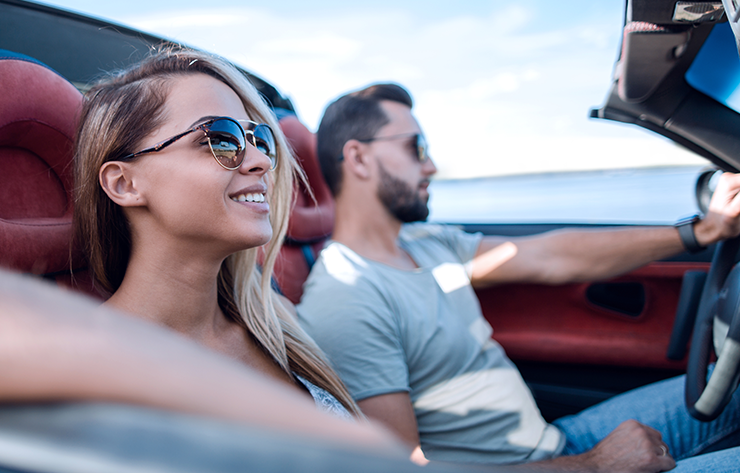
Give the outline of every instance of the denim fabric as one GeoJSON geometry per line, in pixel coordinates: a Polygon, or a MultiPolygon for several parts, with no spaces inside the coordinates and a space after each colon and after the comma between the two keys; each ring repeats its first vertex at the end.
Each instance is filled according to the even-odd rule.
{"type": "Polygon", "coordinates": [[[685,406],[684,397],[685,376],[680,376],[630,391],[585,410],[579,414],[565,417],[554,422],[565,434],[567,439],[564,455],[578,454],[589,450],[625,420],[634,419],[661,432],[664,442],[668,445],[671,454],[678,463],[675,472],[702,471],[738,471],[740,467],[740,421],[740,390],[736,391],[729,404],[718,418],[708,423],[699,421],[690,416],[685,406]],[[705,453],[727,447],[735,447],[716,453],[705,453]]]}

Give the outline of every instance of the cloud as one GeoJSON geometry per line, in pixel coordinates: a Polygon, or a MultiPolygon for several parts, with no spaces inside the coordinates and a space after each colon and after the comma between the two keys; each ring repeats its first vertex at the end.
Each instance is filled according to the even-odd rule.
{"type": "Polygon", "coordinates": [[[685,157],[672,146],[647,144],[654,138],[606,123],[595,124],[587,119],[588,109],[606,98],[620,35],[621,1],[613,0],[599,9],[612,12],[605,16],[563,16],[552,19],[540,4],[493,3],[485,14],[465,12],[465,7],[446,9],[444,15],[424,15],[402,4],[384,9],[361,5],[339,9],[309,10],[298,15],[279,14],[269,7],[236,7],[182,8],[162,13],[133,13],[125,20],[134,26],[221,54],[267,80],[292,99],[303,121],[314,130],[327,103],[343,93],[377,81],[398,81],[407,86],[416,98],[416,115],[427,133],[433,156],[442,174],[455,177],[520,172],[541,165],[544,169],[584,167],[591,168],[599,155],[624,164],[624,155],[648,157],[634,149],[644,149],[680,160],[685,157]],[[639,141],[629,141],[639,134],[639,141]]]}

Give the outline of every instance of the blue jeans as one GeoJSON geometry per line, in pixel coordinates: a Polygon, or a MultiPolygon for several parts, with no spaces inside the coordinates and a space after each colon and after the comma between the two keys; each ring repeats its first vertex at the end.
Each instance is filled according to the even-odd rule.
{"type": "Polygon", "coordinates": [[[699,421],[691,417],[685,406],[684,399],[685,376],[680,376],[636,389],[620,395],[587,409],[578,414],[561,418],[554,422],[565,434],[567,440],[563,455],[579,454],[589,450],[625,420],[634,419],[661,432],[663,439],[677,463],[676,472],[701,471],[723,472],[740,471],[740,393],[740,389],[736,391],[730,402],[718,418],[708,423],[699,421]]]}

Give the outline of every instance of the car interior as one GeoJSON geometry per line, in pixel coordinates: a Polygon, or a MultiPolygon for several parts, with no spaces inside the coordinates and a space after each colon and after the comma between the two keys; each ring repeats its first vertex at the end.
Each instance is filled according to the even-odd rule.
{"type": "MultiPolygon", "coordinates": [[[[72,149],[76,125],[75,118],[82,101],[82,92],[102,71],[123,67],[143,57],[150,48],[162,44],[163,40],[122,28],[108,30],[102,22],[36,5],[25,5],[21,2],[8,2],[9,13],[2,18],[3,49],[0,53],[0,69],[6,89],[15,91],[2,97],[3,118],[0,139],[0,169],[3,179],[0,216],[4,230],[0,235],[4,250],[0,258],[0,265],[22,272],[39,275],[98,297],[105,297],[94,289],[79,249],[75,248],[70,262],[70,245],[72,234],[72,149]],[[38,37],[36,44],[22,41],[24,24],[39,24],[39,30],[51,32],[46,40],[58,42],[55,49],[38,37]],[[74,62],[50,51],[85,51],[74,62]],[[64,45],[52,32],[66,31],[64,45]]],[[[315,137],[298,119],[289,100],[281,96],[276,89],[252,74],[243,71],[271,105],[280,119],[280,125],[303,168],[306,179],[298,182],[286,240],[275,270],[276,285],[284,295],[294,303],[299,301],[303,283],[324,241],[330,236],[333,225],[333,201],[321,175],[316,156],[315,137]]]]}
{"type": "MultiPolygon", "coordinates": [[[[705,390],[704,376],[711,352],[713,310],[719,293],[739,277],[733,269],[738,259],[738,241],[692,254],[681,254],[608,281],[557,286],[524,284],[478,290],[482,311],[494,330],[494,337],[520,369],[547,421],[573,413],[621,392],[693,369],[692,397],[695,404],[705,390]],[[700,340],[690,338],[701,327],[700,340]]],[[[91,82],[104,71],[129,65],[162,42],[160,38],[72,13],[20,0],[0,0],[0,82],[4,88],[0,103],[0,266],[33,275],[99,298],[79,248],[72,247],[72,146],[82,94],[91,82]]],[[[670,0],[626,0],[622,46],[604,105],[590,111],[591,118],[634,124],[664,136],[706,158],[717,169],[736,172],[740,169],[740,114],[731,93],[740,85],[740,58],[734,45],[738,17],[731,2],[678,2],[670,0]],[[732,57],[717,55],[720,48],[732,57]],[[717,86],[717,74],[725,81],[717,86]]],[[[300,122],[290,101],[274,87],[248,71],[243,71],[274,109],[281,126],[306,175],[297,183],[288,234],[275,270],[275,285],[294,304],[300,300],[304,280],[333,227],[333,201],[317,164],[315,135],[300,122]]],[[[64,415],[50,416],[45,407],[29,406],[27,425],[22,415],[0,407],[0,423],[39,433],[42,417],[54,425],[64,422],[64,415]]],[[[499,235],[522,236],[570,226],[565,224],[461,224],[467,230],[499,235]]],[[[695,408],[697,417],[708,420],[739,384],[737,364],[728,367],[717,395],[695,408]]],[[[729,343],[714,349],[730,349],[740,337],[740,324],[729,301],[719,318],[726,322],[729,343]]],[[[698,194],[707,196],[713,170],[699,179],[698,194]]],[[[137,444],[137,427],[128,425],[120,431],[137,444]]],[[[0,439],[0,471],[27,470],[3,467],[3,443],[0,439]]],[[[196,440],[180,439],[184,446],[196,440]]],[[[92,429],[103,428],[91,421],[92,429]]]]}

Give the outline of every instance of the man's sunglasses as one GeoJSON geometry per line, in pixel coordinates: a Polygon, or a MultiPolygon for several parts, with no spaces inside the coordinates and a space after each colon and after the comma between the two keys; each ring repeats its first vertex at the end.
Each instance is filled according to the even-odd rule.
{"type": "Polygon", "coordinates": [[[428,146],[424,135],[417,133],[407,133],[405,134],[377,137],[367,139],[359,140],[358,141],[365,143],[376,141],[385,141],[413,137],[416,151],[416,156],[418,160],[422,164],[427,161],[429,157],[428,152],[428,146]]]}
{"type": "Polygon", "coordinates": [[[124,156],[119,160],[129,160],[141,155],[160,151],[187,135],[200,130],[204,132],[212,154],[219,165],[228,170],[237,170],[244,161],[246,144],[248,142],[269,158],[271,163],[271,170],[276,167],[276,143],[273,131],[268,124],[262,124],[246,120],[238,120],[228,117],[219,117],[210,119],[183,132],[146,149],[124,156]]]}

